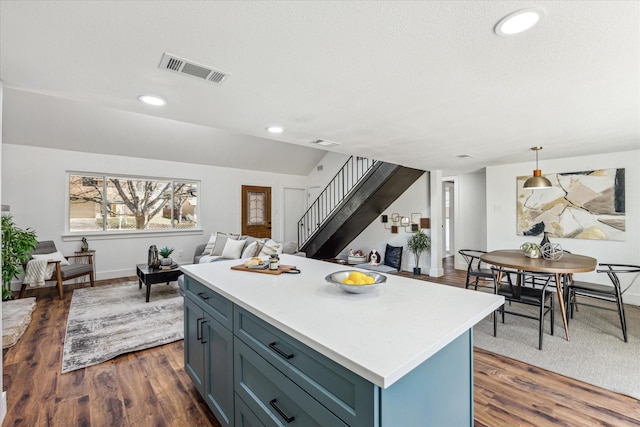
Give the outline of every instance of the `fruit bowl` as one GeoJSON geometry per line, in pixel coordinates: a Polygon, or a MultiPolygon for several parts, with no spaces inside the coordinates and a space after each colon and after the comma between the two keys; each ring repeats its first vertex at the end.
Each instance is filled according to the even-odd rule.
{"type": "Polygon", "coordinates": [[[335,272],[325,277],[326,281],[337,286],[343,290],[350,293],[362,293],[370,291],[379,286],[386,281],[386,276],[375,272],[363,272],[356,270],[343,270],[341,271],[335,272]],[[373,278],[373,283],[369,284],[346,284],[342,282],[351,276],[355,272],[373,278]]]}

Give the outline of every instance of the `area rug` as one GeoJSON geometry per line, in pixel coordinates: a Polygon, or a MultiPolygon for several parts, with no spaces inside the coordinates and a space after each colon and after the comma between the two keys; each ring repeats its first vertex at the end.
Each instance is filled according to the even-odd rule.
{"type": "Polygon", "coordinates": [[[5,349],[13,346],[24,333],[31,321],[32,313],[36,306],[36,297],[31,297],[22,299],[2,301],[2,348],[5,349]]]}
{"type": "Polygon", "coordinates": [[[146,288],[138,289],[137,281],[108,287],[104,286],[74,290],[69,313],[63,354],[62,374],[104,362],[122,354],[149,348],[183,339],[183,297],[180,295],[176,281],[170,284],[157,284],[152,286],[150,302],[145,302],[146,288]]]}
{"type": "Polygon", "coordinates": [[[606,389],[640,399],[640,307],[625,305],[628,337],[628,343],[624,342],[617,313],[585,306],[580,306],[579,310],[569,322],[569,341],[566,340],[559,310],[556,306],[554,336],[549,335],[549,322],[545,317],[545,331],[542,350],[538,350],[538,322],[534,320],[506,315],[505,325],[498,319],[497,337],[493,337],[493,322],[488,317],[474,327],[474,346],[515,359],[606,389]]]}

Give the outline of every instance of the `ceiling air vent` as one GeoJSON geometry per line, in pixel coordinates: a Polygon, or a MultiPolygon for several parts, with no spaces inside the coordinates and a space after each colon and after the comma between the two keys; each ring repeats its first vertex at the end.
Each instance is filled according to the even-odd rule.
{"type": "Polygon", "coordinates": [[[216,84],[222,84],[231,74],[215,69],[214,68],[183,59],[165,52],[162,57],[159,67],[161,69],[193,77],[216,84]]]}
{"type": "Polygon", "coordinates": [[[340,145],[339,143],[331,141],[320,139],[312,141],[311,142],[311,143],[325,147],[331,147],[340,145]]]}
{"type": "Polygon", "coordinates": [[[475,156],[469,154],[459,154],[457,155],[454,156],[461,159],[472,158],[475,156]]]}

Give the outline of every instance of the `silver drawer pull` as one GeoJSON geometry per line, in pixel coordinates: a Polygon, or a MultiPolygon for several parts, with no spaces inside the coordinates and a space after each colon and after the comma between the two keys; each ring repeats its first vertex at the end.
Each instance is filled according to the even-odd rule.
{"type": "Polygon", "coordinates": [[[292,354],[288,354],[283,351],[277,347],[276,342],[273,342],[269,344],[269,347],[277,353],[282,357],[287,360],[288,360],[294,357],[294,355],[292,354]]]}
{"type": "Polygon", "coordinates": [[[279,415],[288,423],[290,423],[295,420],[295,416],[288,417],[276,404],[278,399],[274,399],[269,402],[270,406],[274,408],[279,415]]]}

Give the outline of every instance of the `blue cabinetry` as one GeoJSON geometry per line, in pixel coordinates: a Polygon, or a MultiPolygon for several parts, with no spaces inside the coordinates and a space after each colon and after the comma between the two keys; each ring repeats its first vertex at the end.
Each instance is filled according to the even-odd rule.
{"type": "Polygon", "coordinates": [[[222,426],[234,426],[233,361],[233,335],[231,331],[232,319],[232,304],[196,281],[186,276],[185,285],[185,370],[192,379],[198,390],[222,426]]]}
{"type": "Polygon", "coordinates": [[[472,335],[468,330],[399,380],[383,389],[290,336],[241,307],[232,303],[189,277],[186,281],[185,306],[185,363],[187,371],[221,424],[247,427],[295,425],[305,426],[404,427],[421,426],[473,426],[473,400],[472,335]]]}

